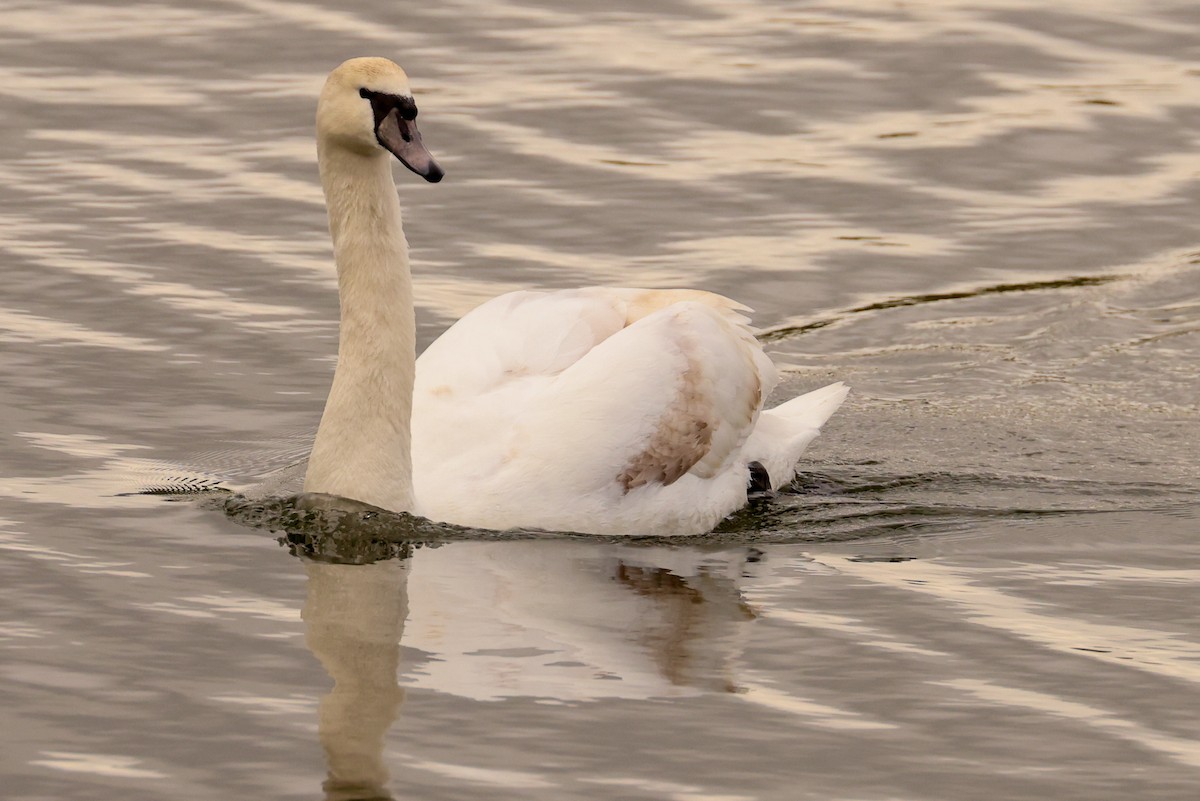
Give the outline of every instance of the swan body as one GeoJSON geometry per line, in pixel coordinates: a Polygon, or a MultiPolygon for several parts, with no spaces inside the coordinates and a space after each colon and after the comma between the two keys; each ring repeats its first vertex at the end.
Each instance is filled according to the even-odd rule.
{"type": "Polygon", "coordinates": [[[739,303],[706,291],[611,288],[514,292],[490,300],[458,321],[416,359],[410,265],[387,151],[430,182],[440,180],[442,171],[424,148],[415,124],[416,110],[404,71],[386,59],[352,59],[330,73],[318,109],[318,157],[339,274],[341,325],[338,365],[306,473],[305,490],[343,496],[397,511],[410,511],[442,522],[496,529],[527,527],[595,533],[702,534],[745,503],[752,471],[765,472],[773,489],[793,479],[797,458],[849,392],[840,382],[764,411],[764,401],[776,383],[775,369],[759,345],[739,303]]]}

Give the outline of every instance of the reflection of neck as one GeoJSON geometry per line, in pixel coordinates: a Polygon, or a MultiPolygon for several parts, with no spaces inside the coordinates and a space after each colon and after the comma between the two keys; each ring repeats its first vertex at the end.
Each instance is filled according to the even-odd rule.
{"type": "Polygon", "coordinates": [[[319,142],[318,157],[338,272],[341,315],[337,369],[311,454],[305,482],[305,492],[320,492],[351,498],[396,511],[412,510],[410,423],[415,359],[415,328],[409,257],[390,161],[382,153],[365,156],[323,141],[319,142]]]}
{"type": "Polygon", "coordinates": [[[305,622],[306,643],[334,680],[333,690],[320,701],[319,735],[327,759],[328,777],[324,784],[327,801],[391,798],[385,787],[389,777],[383,758],[384,735],[398,715],[404,692],[397,685],[400,643],[408,610],[407,591],[407,562],[393,560],[369,565],[341,565],[312,562],[305,563],[308,575],[307,596],[302,615],[305,622]]]}

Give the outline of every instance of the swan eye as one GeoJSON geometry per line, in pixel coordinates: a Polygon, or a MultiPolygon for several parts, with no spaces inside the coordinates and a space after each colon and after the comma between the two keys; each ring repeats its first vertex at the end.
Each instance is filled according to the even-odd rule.
{"type": "Polygon", "coordinates": [[[363,87],[359,91],[359,96],[370,101],[378,121],[393,109],[397,110],[402,119],[412,121],[417,117],[418,111],[414,100],[411,96],[403,95],[397,95],[373,91],[363,87]]]}

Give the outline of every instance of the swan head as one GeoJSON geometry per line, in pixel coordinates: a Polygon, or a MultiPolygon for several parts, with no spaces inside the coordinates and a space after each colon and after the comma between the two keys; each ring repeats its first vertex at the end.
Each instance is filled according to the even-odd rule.
{"type": "Polygon", "coordinates": [[[320,96],[317,113],[317,136],[324,145],[336,146],[364,156],[390,152],[412,171],[431,182],[439,182],[445,173],[424,145],[416,124],[417,109],[406,73],[397,65],[386,58],[367,57],[351,59],[341,64],[329,74],[320,96]]]}

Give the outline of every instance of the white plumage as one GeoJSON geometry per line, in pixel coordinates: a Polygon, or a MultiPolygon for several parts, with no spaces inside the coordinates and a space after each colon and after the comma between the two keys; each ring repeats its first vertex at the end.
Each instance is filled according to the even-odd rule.
{"type": "Polygon", "coordinates": [[[775,488],[791,480],[799,456],[849,390],[837,383],[765,411],[762,404],[776,383],[775,369],[755,339],[740,303],[701,291],[610,288],[515,292],[493,299],[461,318],[412,365],[412,305],[408,255],[385,148],[415,171],[436,182],[442,174],[399,109],[413,103],[403,71],[384,59],[354,59],[331,73],[318,110],[318,150],[338,265],[342,312],[339,365],[310,460],[305,490],[339,495],[445,522],[489,528],[529,527],[599,533],[703,533],[746,502],[751,461],[764,465],[775,488]],[[419,153],[389,132],[409,125],[419,153]]]}

